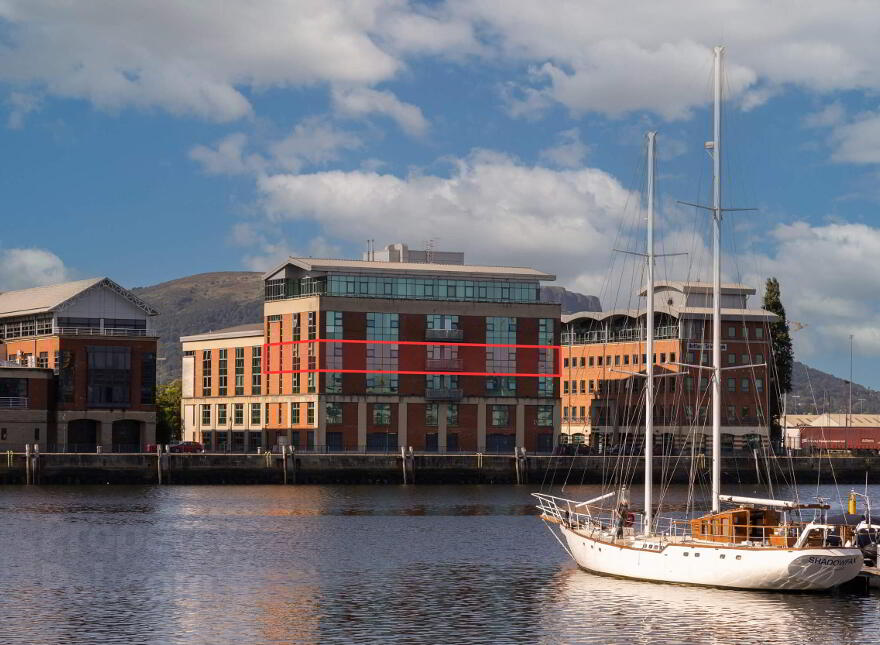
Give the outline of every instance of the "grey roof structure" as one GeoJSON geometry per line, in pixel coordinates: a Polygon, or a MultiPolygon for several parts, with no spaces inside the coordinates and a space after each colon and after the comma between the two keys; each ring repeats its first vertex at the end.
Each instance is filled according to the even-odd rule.
{"type": "Polygon", "coordinates": [[[75,281],[0,293],[0,317],[25,316],[51,312],[62,308],[64,304],[88,290],[103,286],[111,289],[145,312],[149,316],[158,315],[157,311],[135,296],[129,291],[106,277],[98,277],[75,281]]]}
{"type": "MultiPolygon", "coordinates": [[[[713,289],[713,283],[709,282],[693,281],[657,281],[655,284],[655,291],[665,290],[673,290],[685,293],[711,293],[713,289]]],[[[721,283],[721,293],[724,295],[752,295],[756,294],[756,289],[748,285],[737,283],[721,283]]],[[[639,292],[639,296],[645,296],[647,292],[647,287],[643,287],[639,292]]]]}
{"type": "Polygon", "coordinates": [[[264,327],[262,322],[239,325],[212,331],[186,336],[180,338],[181,342],[243,337],[262,336],[264,332],[264,327]]]}
{"type": "MultiPolygon", "coordinates": [[[[633,318],[643,317],[647,312],[643,309],[617,309],[600,312],[578,312],[562,315],[561,322],[565,324],[581,319],[599,321],[621,316],[633,318]]],[[[663,313],[678,318],[682,317],[695,318],[710,318],[713,314],[712,307],[672,307],[664,305],[655,305],[655,313],[663,313]]],[[[777,319],[776,314],[762,309],[721,308],[722,316],[744,319],[761,320],[772,322],[777,319]]]]}
{"type": "Polygon", "coordinates": [[[471,279],[487,278],[502,279],[529,279],[547,281],[554,281],[557,276],[526,267],[515,267],[476,265],[413,263],[355,260],[291,257],[288,260],[264,274],[263,279],[267,279],[288,265],[292,264],[306,271],[325,272],[336,272],[347,271],[362,274],[441,274],[449,277],[471,279]]]}

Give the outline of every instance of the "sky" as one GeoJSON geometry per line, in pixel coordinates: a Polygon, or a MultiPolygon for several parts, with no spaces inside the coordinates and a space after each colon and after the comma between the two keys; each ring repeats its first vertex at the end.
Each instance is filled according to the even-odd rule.
{"type": "Polygon", "coordinates": [[[706,213],[677,203],[708,201],[712,167],[702,144],[710,137],[712,46],[724,45],[723,201],[726,207],[756,207],[725,217],[723,275],[761,289],[767,276],[778,276],[789,318],[803,327],[793,334],[797,359],[844,377],[849,373],[849,335],[853,335],[855,380],[879,389],[880,313],[880,46],[880,4],[865,2],[694,2],[529,0],[286,0],[183,2],[176,0],[0,0],[0,272],[0,291],[101,274],[134,288],[201,272],[267,269],[289,255],[359,257],[367,241],[465,251],[468,262],[532,266],[558,275],[558,285],[600,297],[605,307],[630,305],[640,269],[616,251],[643,247],[645,131],[657,130],[657,231],[662,251],[687,253],[660,261],[659,278],[706,279],[710,276],[706,213]]]}

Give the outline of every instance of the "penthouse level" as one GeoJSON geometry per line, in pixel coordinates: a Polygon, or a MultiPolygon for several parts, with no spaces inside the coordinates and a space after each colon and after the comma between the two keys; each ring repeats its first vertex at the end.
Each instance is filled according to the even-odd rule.
{"type": "MultiPolygon", "coordinates": [[[[680,451],[689,440],[697,443],[696,451],[708,450],[711,444],[711,425],[712,285],[706,282],[659,282],[655,288],[655,340],[653,356],[646,356],[644,289],[637,294],[643,300],[639,308],[594,312],[581,312],[561,317],[563,322],[562,442],[585,443],[600,447],[617,444],[639,444],[644,420],[644,375],[649,360],[656,365],[655,373],[666,377],[657,379],[654,415],[657,450],[680,451]]],[[[756,293],[753,288],[739,284],[724,284],[721,293],[722,330],[722,446],[726,451],[765,443],[769,437],[769,410],[770,372],[767,365],[771,357],[769,324],[777,319],[771,312],[749,306],[748,298],[756,293]]]]}
{"type": "MultiPolygon", "coordinates": [[[[530,268],[465,265],[462,254],[437,252],[445,261],[461,259],[461,263],[408,262],[398,252],[391,261],[292,258],[265,274],[265,299],[261,355],[262,446],[289,444],[301,450],[396,450],[400,446],[429,451],[513,451],[514,445],[534,451],[552,449],[559,413],[557,376],[560,305],[539,302],[539,283],[556,277],[530,268]]],[[[215,402],[215,384],[229,364],[215,365],[213,351],[229,354],[232,348],[208,347],[222,338],[184,339],[184,351],[192,352],[194,395],[184,401],[184,417],[192,420],[188,435],[215,447],[231,445],[236,438],[225,405],[237,405],[233,401],[215,402]]]]}

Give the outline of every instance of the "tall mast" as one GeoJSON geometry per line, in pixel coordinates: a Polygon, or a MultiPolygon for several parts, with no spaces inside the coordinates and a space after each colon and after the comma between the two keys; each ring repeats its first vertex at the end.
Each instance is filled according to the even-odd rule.
{"type": "Polygon", "coordinates": [[[652,508],[652,465],[653,451],[654,369],[653,352],[654,330],[654,188],[655,144],[656,132],[648,132],[647,175],[648,180],[647,249],[647,265],[646,342],[646,381],[645,412],[645,498],[644,505],[645,521],[643,529],[646,534],[651,532],[653,515],[652,508]]]}
{"type": "Polygon", "coordinates": [[[720,345],[721,337],[721,256],[720,232],[722,216],[721,193],[721,66],[723,47],[714,47],[714,110],[712,152],[713,164],[713,323],[712,327],[713,335],[712,346],[713,350],[712,407],[712,451],[713,455],[712,470],[712,512],[720,512],[721,434],[721,353],[720,345]]]}

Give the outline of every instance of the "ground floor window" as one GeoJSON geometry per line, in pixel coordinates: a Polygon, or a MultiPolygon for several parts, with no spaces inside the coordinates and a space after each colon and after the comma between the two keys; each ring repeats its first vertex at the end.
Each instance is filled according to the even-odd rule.
{"type": "Polygon", "coordinates": [[[553,434],[548,432],[543,432],[538,434],[537,439],[537,452],[542,453],[548,453],[552,451],[553,445],[553,434]]]}
{"type": "Polygon", "coordinates": [[[326,435],[327,447],[328,451],[343,451],[343,432],[327,432],[326,435]]]}
{"type": "Polygon", "coordinates": [[[391,451],[396,451],[398,442],[397,433],[382,432],[367,433],[367,450],[373,450],[386,452],[391,451]]]}
{"type": "Polygon", "coordinates": [[[486,451],[490,453],[505,453],[514,451],[515,443],[515,434],[510,434],[492,433],[487,435],[486,451]]]}
{"type": "Polygon", "coordinates": [[[427,433],[425,437],[425,451],[430,452],[438,452],[438,433],[427,433]]]}
{"type": "Polygon", "coordinates": [[[447,452],[460,452],[459,441],[459,433],[448,433],[447,436],[447,452]]]}

